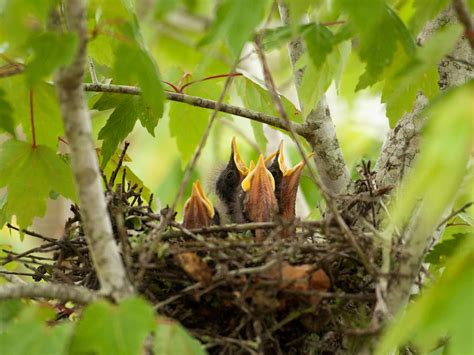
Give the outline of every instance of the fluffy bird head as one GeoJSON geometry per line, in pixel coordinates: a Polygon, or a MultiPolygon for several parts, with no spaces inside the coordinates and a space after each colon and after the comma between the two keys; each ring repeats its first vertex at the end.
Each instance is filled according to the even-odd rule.
{"type": "Polygon", "coordinates": [[[216,193],[225,206],[230,217],[233,222],[243,222],[243,220],[239,198],[241,191],[240,185],[243,180],[249,171],[239,152],[235,137],[232,140],[231,149],[231,153],[229,161],[226,167],[221,172],[216,182],[216,193]]]}

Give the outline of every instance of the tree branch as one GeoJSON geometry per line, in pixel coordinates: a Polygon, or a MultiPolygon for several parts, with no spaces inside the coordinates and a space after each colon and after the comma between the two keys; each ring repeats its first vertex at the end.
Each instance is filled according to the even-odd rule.
{"type": "MultiPolygon", "coordinates": [[[[413,160],[418,154],[421,130],[427,120],[418,115],[428,103],[427,99],[420,93],[417,98],[412,112],[405,114],[388,136],[376,165],[376,180],[379,185],[396,185],[401,181],[407,170],[411,168],[413,160]]],[[[419,272],[427,247],[442,234],[444,227],[422,225],[417,217],[421,208],[430,208],[420,204],[414,213],[404,232],[404,246],[398,257],[400,262],[396,263],[396,269],[391,271],[411,276],[399,279],[395,279],[390,283],[387,295],[387,305],[391,314],[395,314],[408,300],[412,286],[419,272]]],[[[438,65],[440,78],[439,85],[442,90],[451,87],[460,85],[474,77],[474,72],[471,67],[452,59],[457,58],[469,63],[473,61],[473,53],[469,43],[465,38],[461,38],[456,45],[455,50],[438,65]]],[[[452,10],[446,10],[434,20],[427,24],[418,37],[418,43],[422,45],[434,32],[447,23],[457,20],[452,10]]],[[[451,201],[444,215],[448,215],[452,207],[451,201]]]]}
{"type": "Polygon", "coordinates": [[[4,278],[8,281],[15,284],[25,284],[26,282],[16,275],[12,274],[9,274],[7,269],[0,265],[0,276],[4,278]]]}
{"type": "Polygon", "coordinates": [[[68,284],[40,283],[19,283],[17,284],[8,284],[0,286],[0,300],[20,298],[40,298],[55,299],[66,302],[71,301],[80,304],[86,304],[98,299],[98,293],[83,287],[67,285],[68,284]]]}
{"type": "MultiPolygon", "coordinates": [[[[280,129],[287,130],[285,122],[280,118],[244,108],[223,103],[218,104],[218,102],[216,101],[180,93],[169,92],[165,92],[167,100],[185,103],[194,106],[214,110],[218,107],[218,111],[223,112],[242,117],[255,121],[267,124],[280,129]]],[[[84,91],[116,93],[121,94],[141,95],[141,91],[139,87],[121,85],[89,84],[84,84],[84,91]]],[[[297,133],[301,135],[302,131],[298,125],[296,128],[297,133]]]]}
{"type": "Polygon", "coordinates": [[[84,97],[83,84],[84,70],[86,63],[87,32],[85,21],[85,6],[83,0],[70,0],[65,3],[67,20],[70,30],[77,33],[79,42],[75,59],[70,66],[60,69],[56,78],[56,84],[66,135],[69,143],[71,162],[79,194],[82,211],[83,224],[86,238],[103,293],[110,295],[115,299],[120,299],[132,294],[132,287],[127,279],[118,248],[115,242],[103,192],[96,153],[92,136],[91,124],[88,109],[84,97]]]}
{"type": "MultiPolygon", "coordinates": [[[[336,134],[335,128],[324,94],[318,103],[317,107],[309,113],[304,123],[300,128],[298,133],[305,138],[311,146],[314,153],[315,162],[323,184],[328,190],[334,194],[338,194],[346,192],[351,183],[351,180],[348,169],[343,157],[342,152],[336,134]]],[[[304,73],[304,69],[296,69],[295,64],[304,52],[304,48],[301,38],[293,39],[289,44],[289,55],[294,71],[295,85],[299,88],[304,73]]],[[[280,0],[279,5],[280,16],[284,24],[289,24],[289,15],[287,6],[280,0]]]]}

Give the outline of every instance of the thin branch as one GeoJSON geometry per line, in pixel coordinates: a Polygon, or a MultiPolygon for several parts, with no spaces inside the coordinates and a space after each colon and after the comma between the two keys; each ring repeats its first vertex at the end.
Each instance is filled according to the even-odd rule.
{"type": "Polygon", "coordinates": [[[474,204],[474,202],[468,202],[460,208],[459,209],[452,212],[438,224],[437,229],[439,229],[440,228],[452,218],[463,212],[474,204]]]}
{"type": "Polygon", "coordinates": [[[464,26],[465,30],[465,36],[469,42],[470,46],[474,51],[474,27],[473,23],[467,4],[462,0],[453,0],[453,7],[457,17],[460,23],[464,26]]]}
{"type": "Polygon", "coordinates": [[[101,291],[115,299],[120,299],[133,293],[132,286],[127,278],[117,245],[114,241],[112,227],[103,191],[97,158],[92,136],[91,122],[87,105],[84,96],[83,84],[84,72],[87,62],[86,57],[87,35],[85,12],[86,12],[84,0],[70,0],[65,3],[66,17],[70,30],[76,32],[78,36],[78,45],[75,59],[72,64],[59,70],[56,79],[56,84],[66,136],[69,143],[71,162],[79,195],[84,230],[89,249],[101,286],[101,291]]]}
{"type": "MultiPolygon", "coordinates": [[[[270,125],[274,127],[286,130],[286,125],[284,121],[279,118],[259,112],[244,108],[223,103],[218,104],[218,102],[200,97],[193,96],[180,93],[170,92],[165,92],[166,98],[167,100],[185,103],[194,106],[214,110],[227,113],[270,125]]],[[[116,93],[123,94],[140,95],[141,91],[139,87],[120,85],[90,84],[84,84],[84,91],[116,93]]],[[[299,125],[295,125],[295,131],[302,136],[303,131],[299,125]]]]}
{"type": "Polygon", "coordinates": [[[23,298],[38,298],[55,299],[66,302],[71,301],[80,304],[87,304],[97,299],[98,299],[98,293],[83,287],[73,286],[66,284],[42,283],[23,283],[21,284],[9,284],[0,286],[0,300],[23,298]]]}

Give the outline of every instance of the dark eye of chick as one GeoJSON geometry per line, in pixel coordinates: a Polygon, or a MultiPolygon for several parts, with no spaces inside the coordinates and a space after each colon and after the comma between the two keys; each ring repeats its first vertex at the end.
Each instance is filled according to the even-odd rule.
{"type": "Polygon", "coordinates": [[[229,181],[234,181],[236,176],[235,172],[231,170],[226,173],[226,180],[229,181]]]}

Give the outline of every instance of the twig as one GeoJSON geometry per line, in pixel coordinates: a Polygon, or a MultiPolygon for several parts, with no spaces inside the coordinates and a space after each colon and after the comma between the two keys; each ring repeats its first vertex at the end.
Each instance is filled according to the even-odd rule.
{"type": "Polygon", "coordinates": [[[119,160],[116,167],[112,173],[111,175],[109,184],[111,188],[115,185],[114,184],[116,178],[119,171],[122,166],[126,153],[127,150],[130,144],[128,141],[124,141],[124,146],[120,155],[119,160]]]}
{"type": "Polygon", "coordinates": [[[453,0],[453,7],[456,13],[456,15],[460,23],[464,26],[465,30],[465,35],[470,44],[471,47],[474,51],[474,27],[468,7],[463,0],[453,0]]]}
{"type": "Polygon", "coordinates": [[[73,286],[65,284],[43,283],[25,283],[21,284],[9,284],[0,286],[0,300],[20,298],[38,298],[57,299],[65,302],[70,301],[81,304],[86,304],[98,299],[98,294],[94,291],[83,287],[73,286]]]}
{"type": "Polygon", "coordinates": [[[474,201],[472,201],[467,203],[457,210],[456,210],[451,213],[439,223],[436,229],[438,229],[440,228],[447,222],[452,218],[463,212],[474,204],[474,201]]]}
{"type": "Polygon", "coordinates": [[[99,83],[98,82],[97,75],[96,76],[95,66],[93,60],[93,58],[89,56],[88,59],[89,68],[89,72],[91,77],[92,82],[95,84],[99,83]]]}

